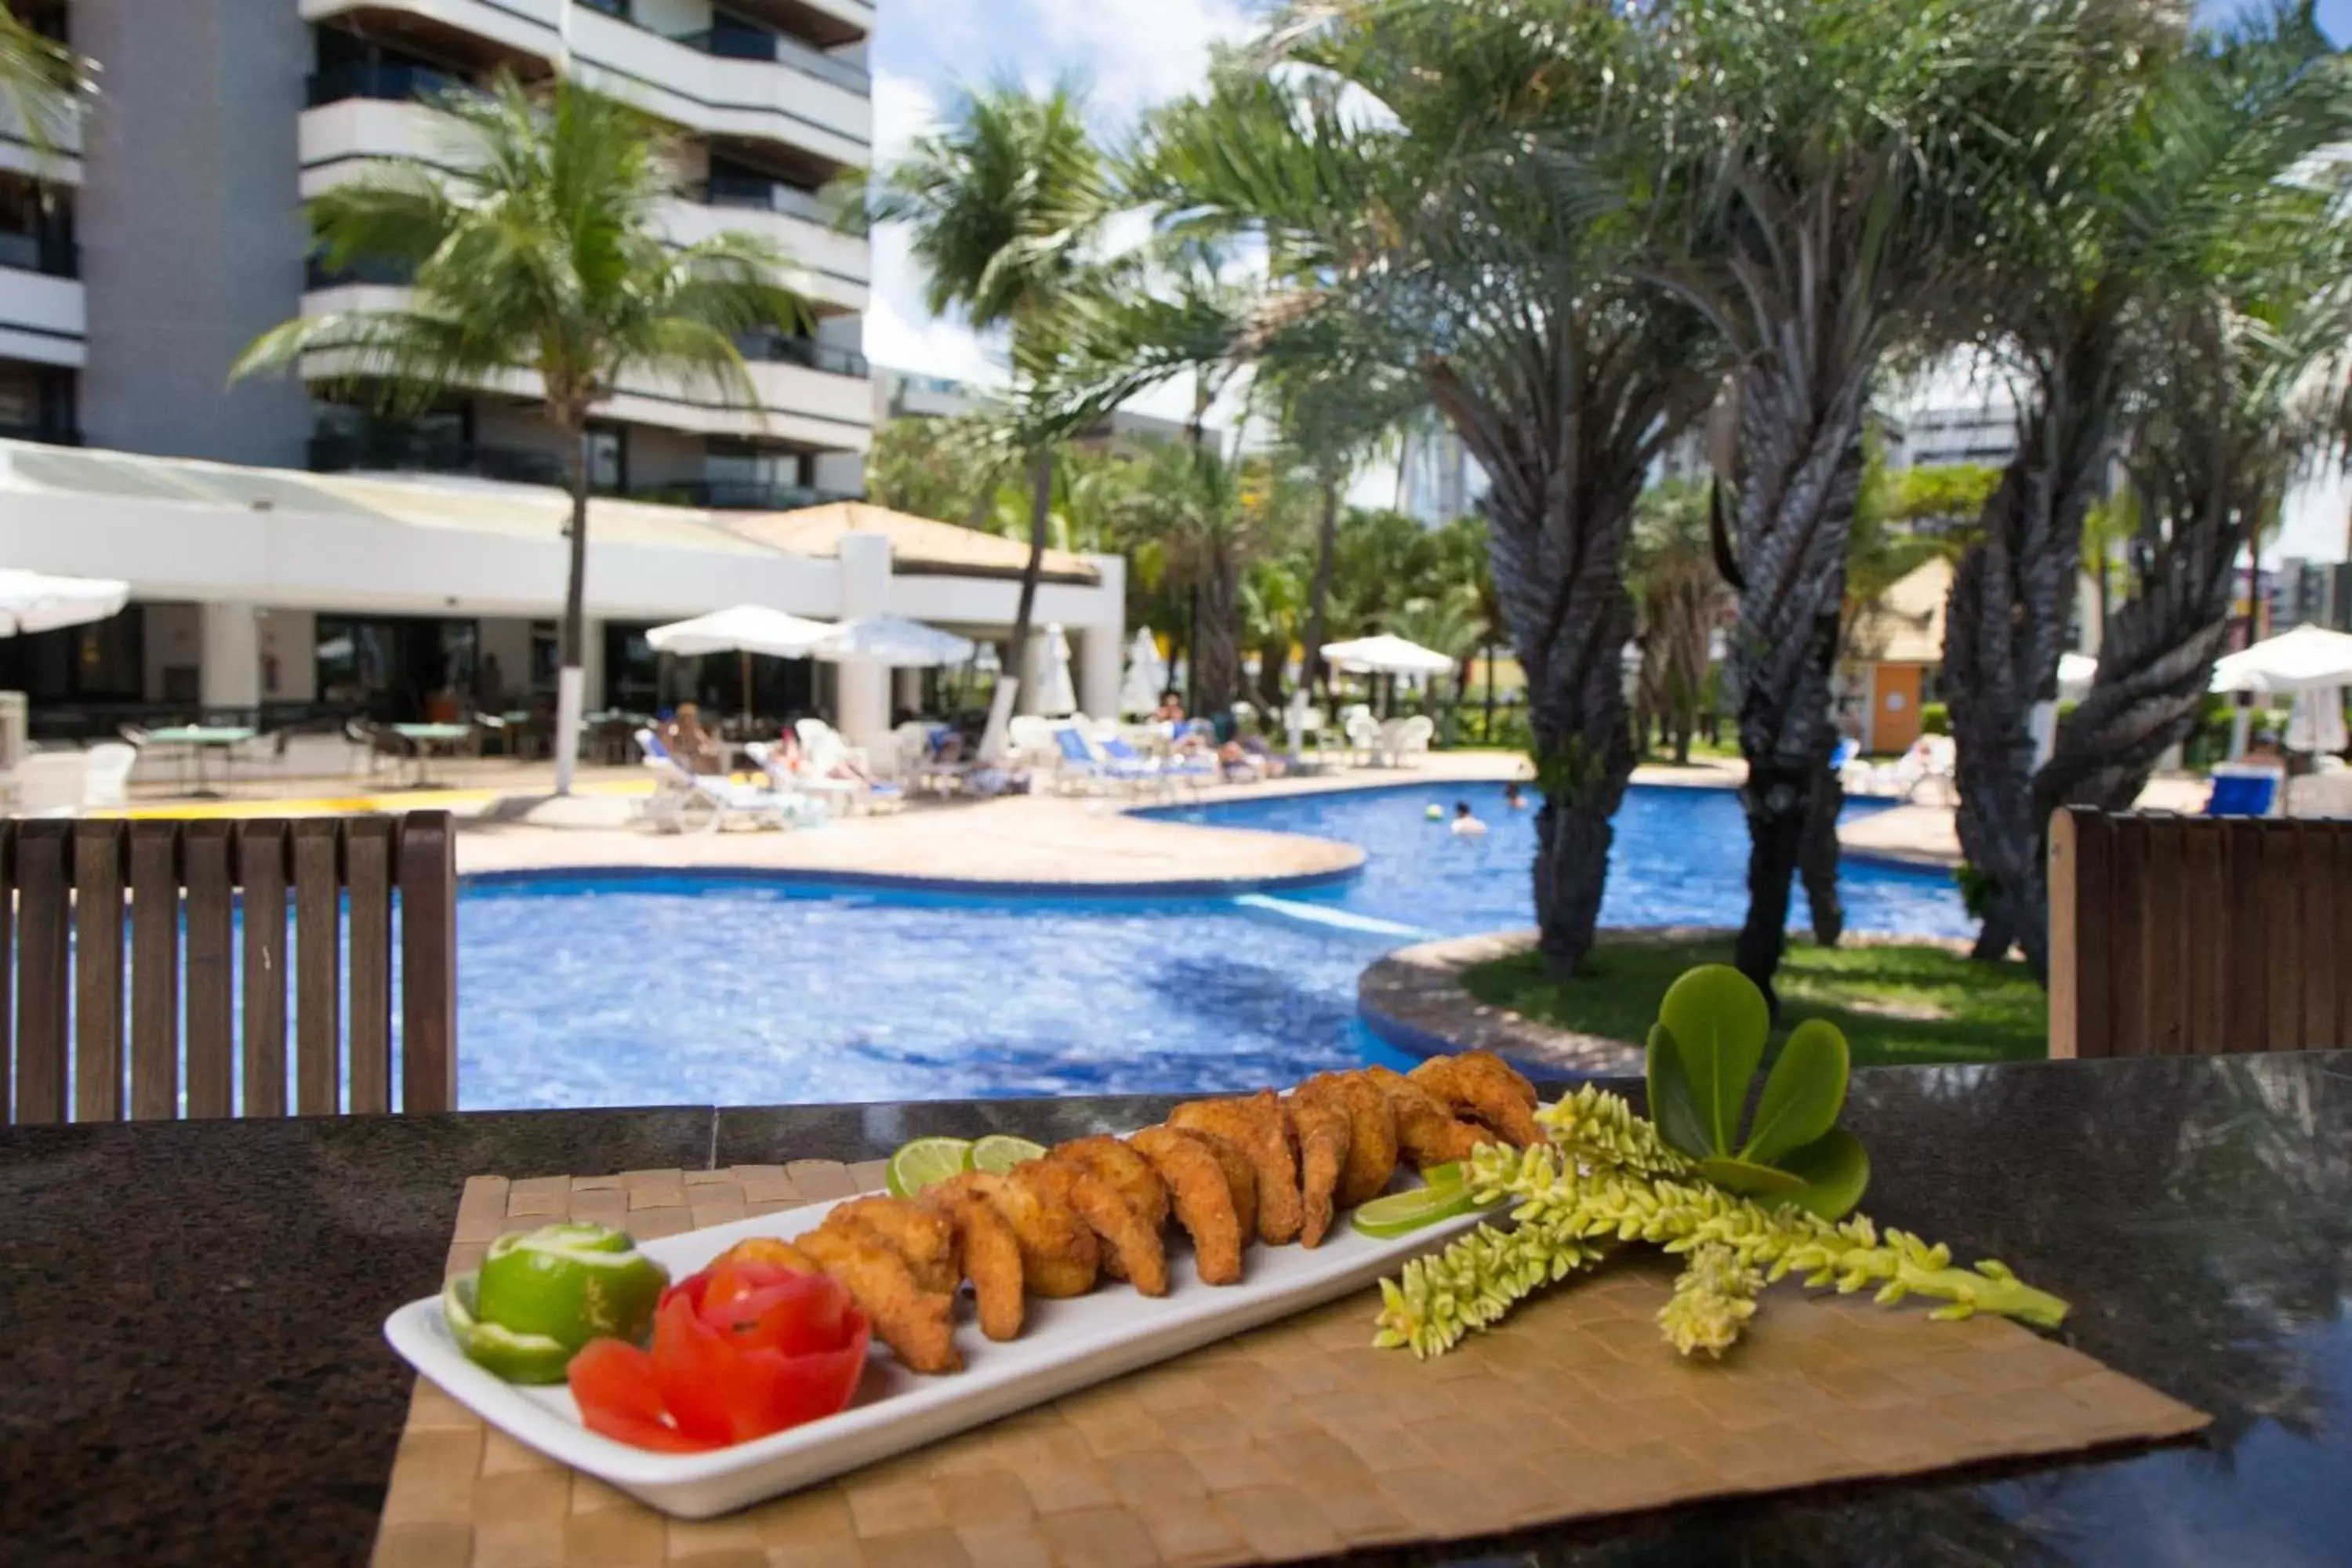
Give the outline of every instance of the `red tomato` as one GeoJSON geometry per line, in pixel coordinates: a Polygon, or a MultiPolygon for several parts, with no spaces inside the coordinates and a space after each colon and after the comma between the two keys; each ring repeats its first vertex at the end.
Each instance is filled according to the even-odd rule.
{"type": "Polygon", "coordinates": [[[598,1342],[574,1360],[571,1387],[590,1429],[646,1447],[690,1451],[746,1441],[835,1413],[848,1403],[864,1371],[869,1335],[867,1321],[832,1279],[761,1263],[723,1261],[671,1287],[661,1299],[650,1353],[611,1341],[598,1342]]]}

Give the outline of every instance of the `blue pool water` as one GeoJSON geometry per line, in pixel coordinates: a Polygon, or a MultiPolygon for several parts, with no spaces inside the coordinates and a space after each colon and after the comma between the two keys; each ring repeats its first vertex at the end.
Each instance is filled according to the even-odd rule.
{"type": "MultiPolygon", "coordinates": [[[[1094,900],[886,893],[688,876],[563,877],[470,881],[461,900],[460,1083],[466,1109],[691,1103],[745,1104],[1243,1089],[1386,1055],[1355,1017],[1356,976],[1381,952],[1421,933],[1452,934],[1530,924],[1530,821],[1503,808],[1499,786],[1419,786],[1339,795],[1261,800],[1169,814],[1183,819],[1344,838],[1370,851],[1365,872],[1341,884],[1247,900],[1094,900]],[[1485,839],[1454,837],[1423,813],[1467,798],[1494,828],[1485,839]]],[[[1604,920],[1611,924],[1737,923],[1744,907],[1744,833],[1736,801],[1721,791],[1634,790],[1622,813],[1604,920]]],[[[1947,878],[1848,865],[1844,880],[1854,929],[1960,935],[1967,923],[1947,878]]]]}

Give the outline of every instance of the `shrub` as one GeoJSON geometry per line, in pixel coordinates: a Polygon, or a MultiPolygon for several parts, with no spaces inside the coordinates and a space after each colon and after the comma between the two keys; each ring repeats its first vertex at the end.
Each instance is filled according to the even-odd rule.
{"type": "Polygon", "coordinates": [[[1942,702],[1928,702],[1922,705],[1920,712],[1920,724],[1922,734],[1947,735],[1950,734],[1948,705],[1942,702]]]}

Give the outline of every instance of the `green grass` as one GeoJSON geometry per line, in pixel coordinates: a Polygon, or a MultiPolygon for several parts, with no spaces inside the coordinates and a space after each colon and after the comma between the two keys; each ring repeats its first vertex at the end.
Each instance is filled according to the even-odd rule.
{"type": "MultiPolygon", "coordinates": [[[[1914,1065],[2042,1058],[2047,1051],[2047,996],[2023,963],[1981,964],[1937,946],[1860,945],[1832,949],[1791,943],[1777,982],[1782,1003],[1781,1032],[1808,1017],[1824,1017],[1847,1036],[1855,1065],[1914,1065]]],[[[1731,962],[1731,941],[1668,942],[1626,935],[1603,938],[1584,975],[1567,983],[1549,975],[1533,952],[1467,970],[1464,984],[1476,999],[1559,1027],[1635,1043],[1644,1041],[1666,987],[1696,964],[1731,962]]]]}

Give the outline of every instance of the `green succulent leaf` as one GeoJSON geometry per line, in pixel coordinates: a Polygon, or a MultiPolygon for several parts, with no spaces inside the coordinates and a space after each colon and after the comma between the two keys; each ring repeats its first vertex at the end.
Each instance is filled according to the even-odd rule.
{"type": "Polygon", "coordinates": [[[1798,1200],[1798,1195],[1807,1190],[1806,1179],[1780,1169],[1732,1157],[1711,1157],[1699,1162],[1696,1168],[1701,1176],[1723,1189],[1764,1201],[1768,1205],[1798,1200]]]}
{"type": "Polygon", "coordinates": [[[1801,1023],[1790,1034],[1767,1081],[1747,1142],[1739,1150],[1740,1158],[1769,1164],[1787,1152],[1812,1142],[1833,1128],[1843,1106],[1849,1079],[1850,1055],[1846,1040],[1834,1026],[1818,1018],[1801,1023]]]}
{"type": "Polygon", "coordinates": [[[1870,1161],[1860,1141],[1843,1129],[1832,1129],[1817,1140],[1779,1158],[1779,1170],[1801,1181],[1801,1189],[1784,1200],[1824,1220],[1836,1221],[1852,1212],[1861,1200],[1870,1179],[1870,1161]]]}
{"type": "Polygon", "coordinates": [[[1705,1157],[1713,1152],[1706,1121],[1702,1111],[1675,1037],[1664,1022],[1653,1025],[1648,1040],[1647,1083],[1652,1118],[1669,1144],[1694,1157],[1705,1157]]]}
{"type": "Polygon", "coordinates": [[[1735,1149],[1739,1119],[1749,1082],[1761,1062],[1770,1024],[1769,1008],[1761,991],[1738,969],[1720,964],[1697,966],[1685,973],[1669,988],[1660,1005],[1659,1022],[1671,1033],[1708,1135],[1707,1146],[1696,1152],[1729,1155],[1735,1149]]]}

